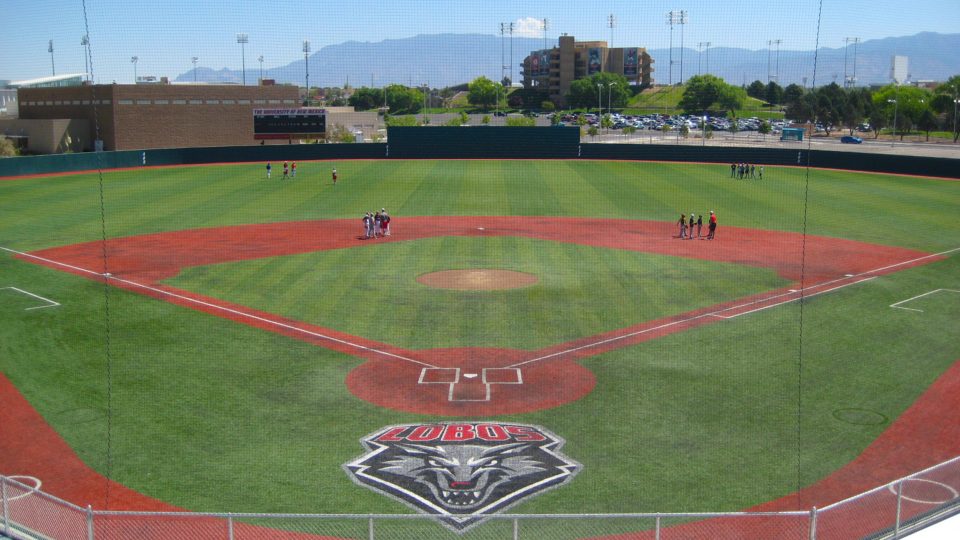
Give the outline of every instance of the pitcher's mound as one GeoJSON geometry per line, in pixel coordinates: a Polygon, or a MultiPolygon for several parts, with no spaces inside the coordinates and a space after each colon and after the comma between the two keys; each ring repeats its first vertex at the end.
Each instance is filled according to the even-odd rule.
{"type": "Polygon", "coordinates": [[[517,288],[533,285],[539,281],[537,276],[532,274],[508,270],[486,269],[467,269],[463,270],[451,270],[428,273],[417,277],[418,282],[430,287],[460,290],[497,290],[517,288]]]}

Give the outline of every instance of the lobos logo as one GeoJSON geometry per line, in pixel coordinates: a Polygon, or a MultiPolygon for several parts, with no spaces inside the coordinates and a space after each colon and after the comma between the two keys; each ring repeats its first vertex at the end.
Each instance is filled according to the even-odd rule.
{"type": "Polygon", "coordinates": [[[501,511],[525,499],[569,481],[580,470],[580,465],[559,453],[564,441],[541,427],[512,423],[489,423],[450,423],[401,425],[386,427],[362,439],[362,443],[368,453],[343,466],[355,482],[393,497],[423,512],[441,516],[440,521],[452,529],[461,532],[480,522],[484,515],[501,511]]]}

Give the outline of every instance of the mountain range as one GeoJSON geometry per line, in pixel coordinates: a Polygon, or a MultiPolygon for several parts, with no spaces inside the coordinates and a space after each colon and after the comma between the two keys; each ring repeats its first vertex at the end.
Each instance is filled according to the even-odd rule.
{"type": "MultiPolygon", "coordinates": [[[[654,60],[655,83],[679,82],[699,73],[712,73],[734,84],[748,84],[754,80],[777,80],[784,86],[793,83],[818,86],[835,81],[840,84],[855,73],[858,85],[885,84],[890,81],[891,56],[908,56],[910,80],[943,80],[960,73],[960,35],[924,32],[915,35],[863,41],[856,45],[807,51],[715,47],[702,52],[689,48],[647,49],[654,60]],[[671,55],[674,62],[670,70],[671,55]]],[[[435,34],[372,42],[351,41],[323,47],[309,57],[310,86],[381,86],[391,83],[438,88],[466,83],[482,75],[494,80],[510,75],[510,63],[514,81],[520,82],[520,64],[529,51],[544,49],[544,39],[538,38],[508,38],[479,34],[435,34]]],[[[241,83],[243,76],[242,70],[198,67],[176,77],[176,81],[189,82],[195,80],[211,83],[241,83]]],[[[286,65],[263,69],[263,77],[277,82],[303,85],[306,76],[304,59],[286,65]]],[[[247,69],[246,78],[249,84],[260,76],[259,65],[247,69]]]]}

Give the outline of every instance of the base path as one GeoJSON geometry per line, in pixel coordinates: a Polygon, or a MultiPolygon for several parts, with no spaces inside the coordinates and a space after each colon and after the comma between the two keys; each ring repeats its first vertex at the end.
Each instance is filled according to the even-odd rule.
{"type": "Polygon", "coordinates": [[[719,227],[716,241],[675,239],[675,225],[662,222],[607,219],[503,216],[499,217],[412,217],[393,220],[391,237],[363,240],[360,220],[330,220],[249,225],[169,232],[107,240],[105,268],[101,241],[58,247],[17,255],[25,260],[98,280],[107,279],[111,285],[305,341],[368,360],[349,373],[346,383],[353,395],[382,407],[423,414],[455,416],[486,416],[529,412],[558,406],[585,397],[595,387],[594,375],[575,361],[701,325],[721,321],[850,285],[875,276],[938,260],[936,256],[912,250],[794,233],[719,227]],[[770,268],[794,285],[725,303],[558,344],[538,350],[480,349],[410,350],[279,316],[162,284],[186,267],[423,239],[444,236],[512,236],[770,268]]]}

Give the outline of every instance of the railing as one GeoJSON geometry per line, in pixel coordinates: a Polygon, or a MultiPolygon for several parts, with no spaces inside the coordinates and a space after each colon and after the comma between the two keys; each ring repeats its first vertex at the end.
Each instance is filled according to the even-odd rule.
{"type": "MultiPolygon", "coordinates": [[[[469,531],[468,538],[572,538],[614,535],[638,539],[667,540],[674,538],[790,538],[801,540],[867,538],[899,538],[917,529],[960,512],[960,456],[828,506],[801,511],[757,512],[587,514],[495,514],[482,516],[483,521],[469,531]]],[[[0,476],[2,532],[13,539],[165,539],[172,538],[241,540],[248,539],[350,538],[374,540],[378,538],[455,538],[459,535],[440,525],[438,516],[419,514],[279,514],[103,511],[77,506],[12,478],[0,476]]]]}

